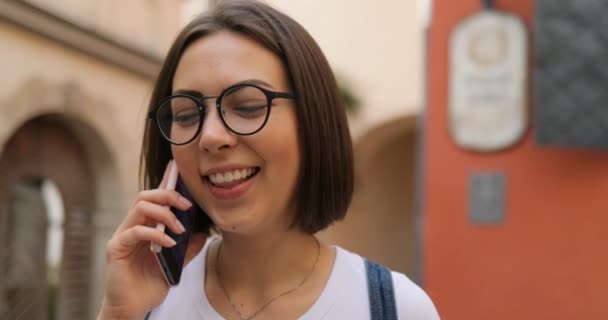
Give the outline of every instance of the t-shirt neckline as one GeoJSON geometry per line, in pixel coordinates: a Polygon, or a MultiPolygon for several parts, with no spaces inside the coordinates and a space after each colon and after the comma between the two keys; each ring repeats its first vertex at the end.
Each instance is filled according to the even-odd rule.
{"type": "MultiPolygon", "coordinates": [[[[313,305],[304,314],[300,316],[299,320],[313,320],[322,319],[324,314],[328,312],[336,301],[330,297],[335,297],[339,288],[338,287],[340,272],[336,271],[345,265],[342,249],[338,247],[334,246],[335,254],[335,258],[330,275],[323,290],[313,305]]],[[[208,239],[203,249],[195,258],[192,262],[199,266],[196,278],[194,283],[202,283],[202,287],[198,286],[196,297],[193,301],[195,307],[202,319],[209,320],[220,320],[224,319],[215,309],[210,303],[206,294],[205,289],[206,280],[204,275],[206,274],[207,255],[210,247],[220,237],[214,237],[208,239]]]]}

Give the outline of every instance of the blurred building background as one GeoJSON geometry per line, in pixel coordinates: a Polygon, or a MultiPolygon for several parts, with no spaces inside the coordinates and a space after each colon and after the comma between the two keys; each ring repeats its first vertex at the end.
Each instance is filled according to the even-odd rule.
{"type": "MultiPolygon", "coordinates": [[[[198,12],[216,4],[213,0],[193,0],[173,1],[151,0],[131,1],[21,0],[0,2],[0,46],[2,50],[0,88],[0,313],[2,319],[93,319],[102,298],[105,244],[124,215],[138,191],[138,158],[146,108],[152,85],[164,54],[180,27],[198,12]]],[[[273,5],[300,21],[321,45],[338,77],[345,96],[351,101],[350,120],[356,155],[356,187],[354,200],[347,219],[321,234],[324,239],[360,253],[420,280],[419,248],[421,243],[414,214],[415,183],[416,117],[421,105],[422,37],[415,0],[353,1],[300,1],[268,0],[273,5]]]]}
{"type": "MultiPolygon", "coordinates": [[[[354,198],[346,219],[320,234],[326,241],[339,244],[410,276],[427,290],[444,319],[607,319],[603,289],[608,286],[607,234],[608,153],[608,115],[603,94],[608,72],[602,61],[608,52],[601,19],[588,13],[603,13],[608,6],[601,1],[435,0],[315,0],[305,1],[267,0],[299,21],[318,41],[334,69],[345,97],[351,102],[349,116],[355,152],[356,182],[354,198]],[[495,8],[521,18],[528,33],[529,54],[525,80],[526,131],[510,148],[492,152],[470,151],[454,142],[450,126],[450,68],[461,61],[450,61],[450,37],[459,24],[482,10],[482,3],[495,3],[495,8]],[[479,197],[501,216],[487,220],[472,213],[479,197]],[[477,177],[500,177],[476,189],[477,177]],[[548,38],[552,28],[570,36],[548,38]],[[557,21],[543,12],[561,17],[557,21]]],[[[138,193],[138,158],[148,98],[165,51],[180,27],[199,12],[215,5],[218,0],[143,0],[135,1],[17,0],[0,2],[0,203],[0,319],[93,319],[102,299],[105,244],[138,193]]]]}
{"type": "Polygon", "coordinates": [[[165,51],[182,23],[183,2],[177,1],[119,1],[29,0],[31,1],[0,1],[0,46],[2,50],[0,85],[0,301],[0,319],[92,319],[102,298],[105,244],[138,191],[138,157],[146,105],[153,81],[165,51]]]}

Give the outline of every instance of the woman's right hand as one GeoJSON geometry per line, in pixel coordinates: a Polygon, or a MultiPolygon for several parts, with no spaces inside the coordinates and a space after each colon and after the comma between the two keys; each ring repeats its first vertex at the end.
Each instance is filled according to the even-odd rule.
{"type": "MultiPolygon", "coordinates": [[[[135,319],[142,320],[147,312],[162,302],[168,292],[169,287],[150,247],[151,240],[164,247],[172,247],[176,243],[162,231],[155,229],[156,225],[159,221],[174,232],[180,234],[184,232],[184,228],[168,207],[175,207],[181,210],[187,210],[192,204],[175,191],[164,189],[167,183],[169,170],[167,169],[158,189],[144,191],[140,192],[130,211],[107,244],[106,251],[107,267],[104,300],[98,319],[135,319]]],[[[171,161],[167,167],[171,166],[171,161]]]]}

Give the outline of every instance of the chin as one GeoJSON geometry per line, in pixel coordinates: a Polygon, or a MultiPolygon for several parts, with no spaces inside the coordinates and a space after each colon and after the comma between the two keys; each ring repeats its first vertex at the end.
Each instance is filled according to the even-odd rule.
{"type": "Polygon", "coordinates": [[[254,232],[257,228],[258,224],[254,222],[252,218],[243,216],[239,217],[235,216],[229,217],[229,219],[217,219],[215,224],[217,228],[223,232],[234,233],[250,233],[254,232]]]}

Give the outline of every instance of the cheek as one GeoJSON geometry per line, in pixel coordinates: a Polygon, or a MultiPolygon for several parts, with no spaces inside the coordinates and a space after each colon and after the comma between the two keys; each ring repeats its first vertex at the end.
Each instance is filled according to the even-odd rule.
{"type": "Polygon", "coordinates": [[[198,175],[198,168],[196,158],[196,153],[191,146],[172,146],[172,151],[173,157],[176,163],[183,178],[185,178],[185,176],[194,174],[198,175]]]}
{"type": "MultiPolygon", "coordinates": [[[[268,147],[268,155],[267,162],[276,168],[278,172],[275,173],[279,175],[281,183],[294,184],[300,168],[300,155],[299,142],[294,122],[293,126],[289,125],[284,127],[272,134],[268,147]]],[[[289,185],[290,189],[293,186],[289,185]]]]}
{"type": "Polygon", "coordinates": [[[276,167],[279,175],[283,176],[283,179],[287,179],[297,175],[300,166],[299,165],[300,162],[298,146],[295,142],[293,143],[277,144],[273,151],[272,158],[272,163],[268,162],[275,167],[276,167]]]}

